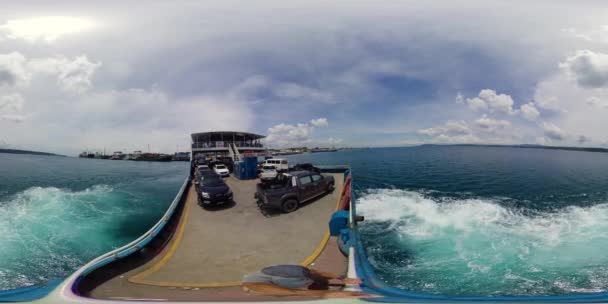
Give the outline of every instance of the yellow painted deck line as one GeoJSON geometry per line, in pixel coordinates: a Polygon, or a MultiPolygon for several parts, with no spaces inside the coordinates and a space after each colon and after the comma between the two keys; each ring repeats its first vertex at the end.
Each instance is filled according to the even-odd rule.
{"type": "MultiPolygon", "coordinates": [[[[330,234],[329,229],[328,229],[320,243],[310,256],[309,256],[302,262],[299,265],[307,267],[311,264],[319,257],[325,248],[330,238],[330,234]]],[[[338,211],[342,197],[342,191],[340,191],[334,212],[338,211]]],[[[344,183],[343,186],[344,188],[344,183]]]]}
{"type": "MultiPolygon", "coordinates": [[[[186,206],[184,210],[185,214],[183,220],[180,224],[174,241],[169,249],[163,258],[149,268],[133,276],[128,279],[129,282],[138,284],[165,287],[174,287],[209,288],[232,287],[241,286],[241,281],[204,283],[188,282],[179,282],[155,281],[145,280],[144,278],[157,271],[167,264],[170,259],[175,252],[183,236],[188,218],[190,206],[186,200],[186,206]]],[[[319,244],[312,254],[302,261],[299,265],[307,267],[315,261],[321,254],[325,248],[330,238],[330,233],[327,231],[319,244]]],[[[336,204],[334,211],[339,209],[342,196],[342,191],[341,191],[336,204]]]]}

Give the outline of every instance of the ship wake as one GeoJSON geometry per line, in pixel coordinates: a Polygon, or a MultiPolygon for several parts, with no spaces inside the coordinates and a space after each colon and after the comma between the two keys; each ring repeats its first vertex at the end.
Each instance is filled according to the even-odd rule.
{"type": "Polygon", "coordinates": [[[365,216],[366,220],[362,226],[362,237],[371,262],[380,278],[391,285],[408,290],[448,295],[472,295],[481,296],[504,295],[558,295],[582,292],[598,292],[608,290],[608,232],[608,204],[602,203],[586,207],[571,206],[549,212],[505,207],[499,199],[469,199],[429,196],[422,192],[388,189],[374,189],[363,193],[357,203],[358,213],[365,216]]]}

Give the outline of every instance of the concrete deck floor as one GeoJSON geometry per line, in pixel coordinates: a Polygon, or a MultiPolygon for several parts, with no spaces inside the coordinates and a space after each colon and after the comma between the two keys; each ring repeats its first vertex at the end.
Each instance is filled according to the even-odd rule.
{"type": "MultiPolygon", "coordinates": [[[[278,264],[300,264],[317,248],[327,231],[327,224],[336,206],[342,187],[343,179],[341,174],[335,174],[336,188],[333,192],[303,205],[295,212],[288,214],[277,213],[269,216],[264,216],[258,207],[253,197],[257,180],[240,181],[230,177],[225,180],[233,191],[235,204],[223,208],[205,209],[198,206],[194,186],[190,188],[186,202],[186,209],[182,218],[184,229],[180,241],[179,231],[161,253],[149,262],[120,276],[114,278],[95,288],[89,295],[96,298],[144,298],[186,300],[190,299],[225,300],[232,298],[242,300],[272,300],[263,296],[254,296],[244,293],[238,285],[244,274],[255,272],[266,266],[278,264]]],[[[311,266],[317,270],[339,274],[344,274],[346,267],[346,261],[337,248],[335,238],[331,238],[323,253],[311,266]]],[[[291,300],[302,299],[294,296],[291,300]]]]}

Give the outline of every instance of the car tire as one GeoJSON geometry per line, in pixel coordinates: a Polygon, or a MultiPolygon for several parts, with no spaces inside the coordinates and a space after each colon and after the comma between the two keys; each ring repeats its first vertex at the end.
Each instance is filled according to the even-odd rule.
{"type": "Polygon", "coordinates": [[[299,205],[298,201],[294,199],[288,199],[284,201],[281,206],[281,210],[285,213],[290,213],[295,211],[298,209],[299,205]]]}
{"type": "Polygon", "coordinates": [[[203,206],[203,202],[200,196],[198,194],[197,197],[197,201],[199,206],[203,206]]]}
{"type": "Polygon", "coordinates": [[[331,192],[333,191],[335,187],[333,183],[329,183],[331,184],[328,184],[327,188],[327,192],[331,192]]]}

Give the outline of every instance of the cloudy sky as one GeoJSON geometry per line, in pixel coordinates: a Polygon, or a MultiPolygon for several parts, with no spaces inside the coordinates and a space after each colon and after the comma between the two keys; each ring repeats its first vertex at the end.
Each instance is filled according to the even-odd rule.
{"type": "Polygon", "coordinates": [[[3,4],[0,13],[0,146],[76,154],[83,150],[147,150],[167,152],[188,148],[190,133],[212,130],[241,130],[266,134],[270,146],[318,145],[323,146],[396,146],[426,143],[517,143],[582,146],[608,146],[608,5],[602,1],[449,1],[340,1],[265,2],[197,1],[118,1],[11,1],[3,4]]]}

